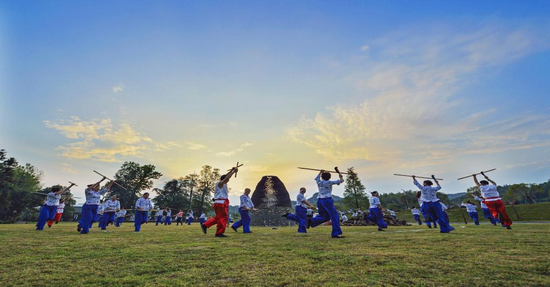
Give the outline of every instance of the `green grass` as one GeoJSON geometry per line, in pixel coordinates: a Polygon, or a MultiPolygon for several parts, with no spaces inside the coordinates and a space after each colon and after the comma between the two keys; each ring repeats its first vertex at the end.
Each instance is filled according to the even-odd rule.
{"type": "Polygon", "coordinates": [[[452,285],[456,286],[489,285],[517,286],[522,285],[550,285],[550,224],[517,224],[510,230],[489,225],[457,227],[456,231],[450,234],[441,234],[436,230],[418,226],[404,227],[391,227],[385,232],[379,232],[373,227],[343,227],[345,239],[330,239],[330,227],[324,226],[311,229],[307,235],[297,234],[295,228],[289,227],[276,229],[253,227],[253,234],[237,234],[229,230],[229,238],[214,238],[212,229],[204,236],[197,224],[185,227],[144,225],[141,233],[134,233],[132,223],[127,223],[121,228],[108,227],[110,232],[104,233],[94,227],[88,235],[77,234],[74,223],[62,223],[41,232],[34,231],[33,224],[0,225],[0,286],[60,285],[77,286],[89,285],[102,286],[206,285],[211,286],[234,285],[296,286],[393,285],[452,285]]]}
{"type": "MultiPolygon", "coordinates": [[[[506,205],[506,210],[512,221],[550,221],[550,202],[546,202],[542,203],[514,205],[520,218],[518,219],[511,205],[506,205]]],[[[454,207],[447,211],[451,222],[460,223],[464,223],[461,213],[459,208],[454,207]]],[[[410,211],[400,211],[395,213],[399,219],[405,220],[411,223],[414,223],[414,219],[410,211]]],[[[478,206],[477,210],[481,222],[490,222],[484,218],[481,208],[478,206]]],[[[465,209],[462,210],[469,224],[473,223],[465,209]]]]}

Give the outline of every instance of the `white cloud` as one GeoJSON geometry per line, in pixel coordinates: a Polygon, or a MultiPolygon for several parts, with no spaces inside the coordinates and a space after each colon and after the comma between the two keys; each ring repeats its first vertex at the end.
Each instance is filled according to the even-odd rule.
{"type": "Polygon", "coordinates": [[[365,99],[362,103],[342,104],[317,114],[314,118],[304,117],[294,126],[286,130],[290,139],[307,146],[330,160],[366,160],[401,166],[436,165],[450,162],[464,153],[482,153],[524,149],[540,146],[550,146],[550,139],[547,132],[550,128],[550,115],[516,115],[500,121],[494,121],[495,110],[479,111],[453,97],[461,89],[472,81],[482,79],[488,72],[521,57],[548,48],[549,39],[546,34],[530,27],[510,28],[492,24],[468,32],[440,31],[417,33],[410,31],[394,34],[372,42],[377,51],[382,51],[366,62],[348,64],[351,72],[343,79],[364,94],[365,99]]]}
{"type": "Polygon", "coordinates": [[[206,149],[207,147],[207,146],[202,144],[190,142],[186,142],[187,148],[190,150],[197,150],[206,149]]]}
{"type": "Polygon", "coordinates": [[[367,45],[365,45],[361,47],[360,50],[364,52],[368,51],[370,47],[367,45]]]}
{"type": "Polygon", "coordinates": [[[254,145],[251,143],[243,143],[237,148],[230,151],[224,152],[220,152],[216,153],[217,156],[221,156],[228,157],[232,156],[243,151],[245,148],[254,145]]]}
{"type": "Polygon", "coordinates": [[[72,165],[71,165],[67,163],[61,163],[62,167],[62,170],[65,172],[73,174],[78,174],[78,171],[74,169],[73,169],[72,165]]]}
{"type": "Polygon", "coordinates": [[[116,93],[124,91],[125,85],[123,84],[119,84],[121,85],[114,86],[113,85],[112,90],[115,94],[116,93]]]}
{"type": "Polygon", "coordinates": [[[120,157],[133,156],[140,156],[147,150],[161,151],[166,150],[180,145],[173,142],[168,142],[164,143],[156,142],[143,133],[136,130],[128,123],[113,124],[111,119],[106,119],[86,121],[74,116],[67,120],[44,121],[46,127],[57,130],[67,138],[76,141],[57,148],[64,157],[72,159],[89,159],[107,162],[117,162],[121,161],[120,157]]]}

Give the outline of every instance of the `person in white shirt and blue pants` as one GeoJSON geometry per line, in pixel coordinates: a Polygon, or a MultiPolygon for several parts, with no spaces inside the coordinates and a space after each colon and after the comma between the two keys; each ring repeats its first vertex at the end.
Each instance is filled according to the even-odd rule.
{"type": "Polygon", "coordinates": [[[148,212],[153,209],[153,206],[151,202],[148,198],[149,197],[149,193],[144,193],[142,198],[140,198],[136,201],[135,208],[136,212],[135,217],[135,232],[140,232],[141,226],[142,224],[147,222],[148,216],[148,212]]]}
{"type": "Polygon", "coordinates": [[[386,231],[383,229],[387,228],[387,224],[385,222],[383,213],[384,209],[381,205],[378,192],[374,191],[370,193],[372,196],[369,201],[370,202],[369,213],[369,220],[377,224],[379,232],[380,231],[386,231]]]}
{"type": "Polygon", "coordinates": [[[59,203],[62,194],[68,192],[74,184],[71,184],[70,186],[62,190],[60,186],[56,186],[52,187],[51,192],[48,193],[45,202],[41,208],[37,224],[36,225],[36,230],[42,231],[45,225],[48,221],[53,219],[56,213],[59,203]]]}
{"type": "Polygon", "coordinates": [[[282,216],[289,220],[294,221],[298,223],[298,233],[307,233],[308,209],[308,207],[315,208],[314,206],[307,201],[305,196],[306,188],[303,186],[297,196],[297,199],[295,209],[296,214],[288,213],[282,216]]]}
{"type": "Polygon", "coordinates": [[[115,181],[111,181],[107,186],[107,187],[100,190],[99,189],[101,182],[106,179],[105,177],[98,182],[94,184],[88,185],[88,187],[85,191],[86,201],[82,208],[82,218],[78,225],[77,230],[82,234],[88,234],[94,219],[96,218],[98,209],[99,208],[101,196],[105,193],[110,190],[114,182],[115,181]]]}
{"type": "Polygon", "coordinates": [[[416,180],[415,176],[412,176],[413,182],[421,191],[420,200],[422,200],[424,210],[431,218],[434,222],[438,220],[441,233],[449,233],[454,230],[454,227],[450,226],[446,219],[440,203],[437,197],[437,193],[441,188],[440,184],[433,175],[432,177],[437,185],[437,187],[432,187],[433,182],[429,180],[425,180],[422,185],[416,180]]]}
{"type": "Polygon", "coordinates": [[[335,208],[332,196],[332,185],[338,185],[344,182],[343,176],[339,172],[339,180],[330,181],[331,173],[323,171],[322,169],[315,179],[319,189],[317,205],[319,215],[313,218],[308,221],[311,227],[315,227],[330,220],[332,224],[332,230],[331,234],[332,238],[343,238],[340,223],[338,211],[335,208]]]}
{"type": "Polygon", "coordinates": [[[238,228],[243,227],[243,233],[251,233],[250,228],[251,216],[250,218],[249,211],[255,209],[254,205],[249,195],[251,191],[249,188],[246,188],[243,195],[240,196],[240,205],[239,212],[241,216],[241,220],[234,223],[231,227],[236,233],[238,228]]]}
{"type": "Polygon", "coordinates": [[[117,195],[113,195],[110,200],[107,200],[103,205],[104,209],[104,213],[101,219],[100,220],[100,227],[102,230],[106,230],[107,226],[111,223],[115,221],[116,214],[120,209],[120,202],[116,199],[118,199],[117,195]]]}

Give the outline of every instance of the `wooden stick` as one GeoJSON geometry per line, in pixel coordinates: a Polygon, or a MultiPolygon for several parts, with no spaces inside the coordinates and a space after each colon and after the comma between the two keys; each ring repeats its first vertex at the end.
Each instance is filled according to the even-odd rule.
{"type": "Polygon", "coordinates": [[[75,186],[79,186],[78,185],[70,181],[68,181],[69,183],[75,186]]]}
{"type": "MultiPolygon", "coordinates": [[[[307,168],[303,167],[298,167],[298,169],[308,170],[317,171],[321,171],[322,169],[307,168]]],[[[333,173],[337,173],[336,171],[324,170],[326,172],[333,173]]],[[[342,173],[342,172],[339,174],[346,174],[346,175],[349,173],[342,173]]]]}
{"type": "MultiPolygon", "coordinates": [[[[434,179],[431,177],[415,176],[416,178],[427,179],[434,179]]],[[[412,177],[413,177],[412,175],[396,174],[393,175],[397,176],[412,177]]],[[[442,180],[444,179],[436,178],[436,180],[442,180]]]]}
{"type": "MultiPolygon", "coordinates": [[[[470,177],[474,176],[472,175],[467,175],[469,176],[465,176],[457,179],[458,180],[460,180],[470,177]]],[[[492,171],[496,170],[496,168],[488,170],[487,171],[483,171],[483,173],[491,172],[492,171]]],[[[474,175],[479,175],[482,173],[480,172],[481,173],[477,173],[474,175]]]]}
{"type": "Polygon", "coordinates": [[[515,208],[514,204],[512,203],[511,205],[513,209],[515,212],[517,219],[520,219],[519,215],[516,209],[515,208]]]}
{"type": "Polygon", "coordinates": [[[104,177],[125,190],[127,190],[126,188],[119,184],[115,181],[100,173],[95,170],[92,170],[96,173],[103,177],[104,177]]]}
{"type": "Polygon", "coordinates": [[[461,214],[463,218],[465,224],[467,224],[467,221],[465,216],[461,207],[459,207],[459,208],[461,212],[461,214]]]}

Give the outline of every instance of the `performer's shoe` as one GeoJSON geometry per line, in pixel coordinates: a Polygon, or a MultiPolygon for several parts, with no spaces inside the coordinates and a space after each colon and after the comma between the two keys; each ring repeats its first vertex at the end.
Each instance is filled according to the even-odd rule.
{"type": "Polygon", "coordinates": [[[432,226],[431,225],[427,227],[429,227],[431,230],[432,226]]]}
{"type": "Polygon", "coordinates": [[[201,224],[201,228],[204,234],[207,234],[207,227],[203,224],[201,224]]]}
{"type": "Polygon", "coordinates": [[[78,233],[79,232],[81,232],[81,227],[79,225],[77,228],[78,233]]]}
{"type": "Polygon", "coordinates": [[[378,231],[386,231],[382,228],[378,228],[378,231]]]}
{"type": "Polygon", "coordinates": [[[215,237],[229,237],[227,235],[223,234],[218,234],[220,235],[216,234],[215,237]]]}
{"type": "Polygon", "coordinates": [[[306,227],[308,230],[311,226],[311,218],[309,218],[307,220],[306,227]]]}
{"type": "Polygon", "coordinates": [[[238,232],[238,230],[234,227],[232,225],[231,229],[232,229],[236,232],[238,232]]]}
{"type": "Polygon", "coordinates": [[[285,214],[281,216],[284,218],[286,218],[287,217],[289,213],[285,213],[285,214]]]}
{"type": "Polygon", "coordinates": [[[48,228],[51,228],[51,225],[48,225],[48,228]]]}
{"type": "Polygon", "coordinates": [[[511,226],[506,226],[507,229],[511,229],[511,226]]]}
{"type": "Polygon", "coordinates": [[[339,235],[335,236],[332,236],[333,239],[340,239],[345,238],[345,236],[339,235]]]}

